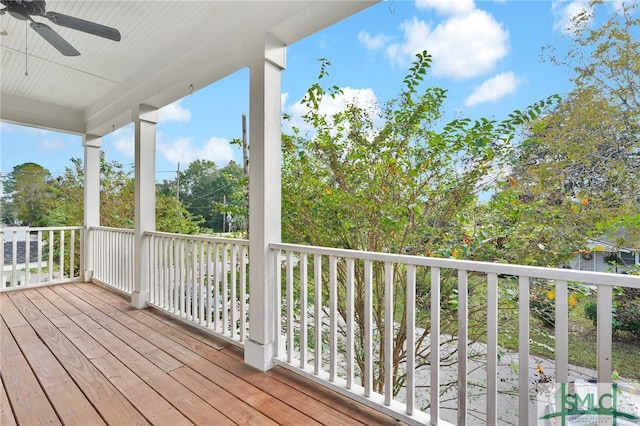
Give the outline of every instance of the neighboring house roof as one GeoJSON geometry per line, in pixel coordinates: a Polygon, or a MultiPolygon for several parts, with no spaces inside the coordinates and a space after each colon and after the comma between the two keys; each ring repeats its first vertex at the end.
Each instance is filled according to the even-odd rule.
{"type": "MultiPolygon", "coordinates": [[[[16,260],[16,264],[22,264],[26,263],[26,241],[17,241],[16,260]]],[[[4,242],[4,265],[12,265],[13,259],[13,242],[4,242]]],[[[37,262],[38,258],[38,241],[31,241],[29,244],[29,263],[33,262],[37,262]]]]}
{"type": "Polygon", "coordinates": [[[634,252],[639,250],[631,248],[625,247],[621,247],[616,245],[609,241],[601,240],[592,240],[587,244],[587,248],[592,251],[611,252],[634,252]]]}
{"type": "Polygon", "coordinates": [[[631,253],[640,252],[640,247],[633,247],[634,242],[629,231],[626,227],[621,227],[616,231],[607,235],[603,235],[596,239],[590,240],[586,248],[592,251],[615,252],[624,252],[631,253]]]}

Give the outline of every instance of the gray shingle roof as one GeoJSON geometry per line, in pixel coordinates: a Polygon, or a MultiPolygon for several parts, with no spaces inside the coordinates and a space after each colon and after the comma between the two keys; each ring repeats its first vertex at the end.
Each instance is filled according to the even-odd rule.
{"type": "MultiPolygon", "coordinates": [[[[16,256],[17,257],[16,264],[24,264],[26,255],[26,241],[17,241],[17,245],[16,256]]],[[[13,257],[13,242],[4,242],[4,265],[12,265],[13,257]]],[[[38,241],[31,241],[29,244],[29,262],[37,262],[38,256],[38,241]]]]}

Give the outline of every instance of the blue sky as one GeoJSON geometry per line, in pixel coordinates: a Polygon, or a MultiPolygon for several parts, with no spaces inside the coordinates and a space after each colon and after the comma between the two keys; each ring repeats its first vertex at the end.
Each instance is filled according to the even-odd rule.
{"type": "MultiPolygon", "coordinates": [[[[563,52],[568,40],[569,17],[586,8],[584,1],[517,1],[430,0],[402,1],[395,0],[384,2],[289,47],[287,51],[287,68],[283,74],[283,112],[291,114],[300,126],[299,117],[304,111],[299,102],[308,87],[316,81],[319,69],[319,57],[331,61],[329,82],[343,88],[344,96],[322,106],[327,111],[336,110],[348,100],[385,102],[399,93],[403,79],[416,53],[426,50],[433,55],[433,64],[425,83],[449,90],[445,107],[446,119],[456,116],[503,118],[514,109],[522,109],[534,102],[555,93],[565,95],[571,88],[569,70],[541,60],[542,46],[551,45],[563,52]]],[[[241,137],[241,116],[249,111],[248,70],[242,70],[223,80],[190,95],[160,111],[160,122],[158,126],[156,167],[158,180],[174,178],[179,163],[182,170],[194,159],[208,159],[223,167],[232,160],[240,163],[241,153],[237,147],[228,145],[231,139],[241,137]]],[[[0,172],[8,173],[17,165],[29,161],[39,163],[56,176],[62,173],[72,157],[82,158],[81,138],[76,136],[0,123],[0,172]]],[[[103,138],[103,148],[108,160],[129,165],[133,163],[133,128],[130,124],[103,138]]],[[[606,13],[614,13],[620,2],[612,1],[604,6],[606,13]]]]}

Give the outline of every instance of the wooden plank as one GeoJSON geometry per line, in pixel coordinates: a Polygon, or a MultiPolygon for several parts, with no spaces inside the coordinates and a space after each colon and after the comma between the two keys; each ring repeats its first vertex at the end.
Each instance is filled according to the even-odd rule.
{"type": "MultiPolygon", "coordinates": [[[[172,351],[182,351],[181,356],[187,358],[181,358],[185,364],[190,363],[194,353],[198,353],[206,359],[211,359],[220,348],[227,348],[224,352],[235,353],[239,363],[243,363],[242,350],[218,340],[191,327],[186,327],[171,319],[163,316],[150,309],[140,310],[131,310],[126,302],[120,304],[126,314],[146,324],[151,331],[143,335],[148,339],[161,339],[152,341],[157,345],[163,345],[162,340],[168,336],[174,340],[165,344],[172,344],[172,351]],[[179,348],[185,347],[189,348],[187,352],[179,348]],[[179,342],[179,346],[174,344],[179,342]]],[[[363,416],[365,424],[387,424],[395,421],[391,418],[365,406],[308,381],[302,386],[293,377],[276,375],[273,379],[278,379],[287,386],[294,387],[325,406],[315,405],[321,412],[338,410],[342,415],[341,425],[345,420],[344,416],[352,417],[347,421],[353,421],[359,424],[363,416]]],[[[99,286],[81,285],[75,286],[97,297],[113,295],[114,299],[119,297],[107,289],[103,289],[99,286]]],[[[135,323],[126,321],[118,316],[118,320],[126,324],[133,329],[137,327],[135,323]]],[[[228,383],[229,378],[225,378],[223,383],[228,383]]],[[[88,300],[93,299],[82,296],[88,300]]]]}
{"type": "Polygon", "coordinates": [[[233,425],[234,423],[222,413],[196,393],[187,387],[174,377],[166,374],[162,374],[153,378],[147,382],[168,401],[170,402],[195,424],[204,425],[233,425]]]}
{"type": "MultiPolygon", "coordinates": [[[[122,312],[127,313],[141,310],[132,309],[129,303],[120,296],[109,289],[102,286],[83,283],[75,285],[73,292],[83,299],[88,301],[95,306],[99,307],[101,304],[108,303],[122,312]]],[[[160,320],[171,324],[176,323],[176,320],[167,315],[166,316],[160,311],[151,308],[140,311],[147,311],[153,316],[160,320]]],[[[197,334],[202,338],[211,340],[211,335],[200,332],[194,327],[186,327],[184,332],[197,334]]],[[[220,348],[229,344],[221,341],[220,340],[220,348]]]]}
{"type": "Polygon", "coordinates": [[[0,425],[5,426],[17,426],[16,420],[14,416],[12,411],[10,402],[0,375],[0,425]]]}
{"type": "Polygon", "coordinates": [[[132,309],[130,302],[130,298],[127,295],[117,292],[109,287],[95,283],[75,283],[75,286],[64,286],[69,290],[77,294],[80,292],[92,294],[97,296],[97,300],[101,301],[102,306],[96,306],[96,307],[105,307],[105,313],[109,313],[114,309],[122,310],[127,309],[132,309]]]}
{"type": "Polygon", "coordinates": [[[299,411],[299,407],[295,408],[269,395],[257,387],[251,382],[238,377],[210,360],[219,356],[219,351],[186,334],[181,334],[180,330],[184,328],[177,325],[173,327],[142,311],[132,311],[128,314],[137,318],[152,328],[157,329],[156,325],[166,324],[167,328],[162,331],[168,334],[164,337],[166,346],[165,350],[182,361],[201,375],[213,382],[223,384],[225,390],[234,395],[278,423],[283,424],[319,424],[315,420],[299,411]],[[201,355],[194,359],[191,354],[186,359],[181,358],[184,352],[181,346],[192,349],[196,348],[201,355]]]}
{"type": "Polygon", "coordinates": [[[66,316],[59,309],[54,306],[47,300],[35,289],[26,289],[21,292],[30,300],[30,302],[48,318],[51,320],[61,317],[66,316]]]}
{"type": "MultiPolygon", "coordinates": [[[[126,366],[142,380],[193,422],[197,424],[231,424],[230,420],[201,398],[172,377],[165,374],[164,370],[147,357],[154,359],[170,358],[173,362],[168,372],[183,365],[147,341],[140,335],[134,333],[107,315],[101,312],[72,293],[59,291],[60,295],[86,313],[71,317],[81,328],[98,341],[118,360],[126,360],[126,366]],[[144,353],[137,352],[132,346],[144,347],[144,353]],[[117,336],[108,329],[115,329],[117,336]]],[[[163,365],[167,363],[162,361],[163,365]]]]}
{"type": "Polygon", "coordinates": [[[62,424],[37,380],[27,361],[22,354],[9,329],[5,322],[0,321],[0,362],[2,379],[10,399],[14,414],[19,424],[32,425],[44,424],[57,425],[62,424]]]}
{"type": "Polygon", "coordinates": [[[59,309],[63,313],[67,316],[74,315],[80,313],[80,311],[72,305],[67,302],[63,299],[57,294],[49,287],[41,287],[37,289],[40,294],[47,299],[59,309]]]}
{"type": "MultiPolygon", "coordinates": [[[[367,424],[376,425],[398,423],[391,418],[285,370],[277,368],[265,374],[244,364],[242,350],[193,327],[187,326],[152,309],[133,310],[123,296],[97,285],[83,283],[30,290],[27,295],[36,299],[34,304],[18,292],[2,299],[3,307],[9,303],[8,318],[17,324],[30,324],[36,330],[28,336],[34,357],[38,350],[50,349],[61,366],[67,368],[69,374],[108,424],[134,424],[150,422],[154,424],[285,424],[367,424]],[[129,412],[114,421],[113,406],[95,402],[95,390],[87,387],[85,382],[90,379],[75,370],[79,367],[71,365],[76,355],[83,358],[79,365],[110,387],[113,396],[127,402],[129,412]],[[138,422],[122,418],[132,413],[139,418],[138,422]],[[37,346],[34,338],[44,342],[37,346]]],[[[44,372],[42,377],[51,377],[55,377],[53,372],[44,372]]]]}
{"type": "MultiPolygon", "coordinates": [[[[378,426],[387,425],[391,423],[397,423],[394,419],[338,393],[334,392],[292,372],[281,368],[276,368],[265,373],[274,379],[318,401],[331,409],[351,418],[350,422],[361,423],[371,426],[378,425],[378,426]]],[[[348,424],[345,420],[344,424],[348,424]]]]}
{"type": "Polygon", "coordinates": [[[69,317],[84,330],[105,346],[109,342],[121,349],[119,359],[138,360],[145,363],[147,358],[153,364],[157,366],[163,371],[169,371],[184,365],[164,352],[143,338],[146,333],[153,330],[144,329],[137,334],[128,327],[121,324],[113,318],[110,315],[123,315],[119,310],[111,311],[109,315],[96,308],[94,304],[82,299],[70,291],[61,288],[56,290],[57,294],[80,310],[83,314],[69,317]],[[145,357],[139,358],[137,354],[141,354],[145,357]]]}
{"type": "MultiPolygon", "coordinates": [[[[314,400],[308,400],[306,395],[294,395],[290,397],[285,395],[290,389],[285,383],[275,384],[275,389],[281,392],[274,396],[286,403],[290,403],[304,413],[314,418],[323,418],[327,421],[336,421],[340,419],[339,424],[348,424],[353,421],[357,424],[361,424],[357,419],[359,414],[353,411],[336,413],[337,406],[331,405],[326,405],[314,400]],[[354,415],[351,419],[343,417],[346,415],[354,415]]],[[[225,360],[220,357],[220,351],[203,343],[204,338],[196,333],[196,337],[192,337],[194,333],[184,332],[185,327],[182,327],[175,322],[168,320],[164,323],[169,329],[162,330],[166,335],[170,336],[177,342],[188,347],[206,359],[218,364],[217,360],[225,360]]],[[[132,311],[128,313],[155,329],[157,319],[148,311],[132,311]]],[[[231,373],[236,374],[232,366],[233,362],[222,367],[231,373]]],[[[393,420],[389,417],[381,416],[382,423],[393,420]]],[[[261,390],[270,394],[267,383],[261,390]]],[[[239,375],[245,380],[255,385],[252,379],[239,375]]],[[[229,344],[226,350],[233,352],[235,347],[229,344]]],[[[236,362],[240,366],[246,366],[241,358],[236,362]]],[[[248,371],[259,372],[249,367],[248,371]]],[[[317,383],[310,386],[318,388],[317,383]]]]}
{"type": "MultiPolygon", "coordinates": [[[[206,379],[189,369],[192,373],[185,373],[185,368],[179,368],[180,372],[173,371],[170,375],[186,379],[185,380],[190,384],[186,386],[191,389],[193,385],[197,387],[194,391],[213,406],[235,421],[240,421],[240,424],[245,424],[244,420],[256,419],[269,420],[264,416],[221,387],[206,379]],[[206,399],[205,394],[212,397],[206,399]],[[202,386],[204,381],[207,386],[202,386]]],[[[167,330],[175,333],[176,329],[161,322],[152,322],[153,328],[133,318],[141,311],[133,311],[128,313],[112,314],[113,318],[124,324],[131,330],[144,337],[156,346],[163,348],[182,361],[190,362],[202,358],[183,346],[178,344],[160,332],[167,330]]],[[[224,388],[228,388],[230,380],[241,381],[223,371],[224,377],[219,382],[223,384],[224,388]]],[[[254,393],[259,392],[248,384],[242,383],[249,388],[252,388],[254,393]]],[[[82,296],[91,302],[91,297],[82,296]]],[[[305,416],[304,420],[309,421],[305,416]]],[[[147,318],[147,314],[143,318],[147,318]]]]}
{"type": "Polygon", "coordinates": [[[31,327],[21,326],[11,330],[15,340],[27,360],[30,364],[41,386],[60,419],[66,425],[76,425],[81,426],[106,424],[70,376],[39,338],[31,327]]]}
{"type": "MultiPolygon", "coordinates": [[[[272,398],[251,384],[237,377],[212,363],[205,358],[194,353],[189,349],[166,336],[156,333],[146,336],[158,344],[164,344],[168,352],[184,363],[189,365],[202,376],[206,377],[209,382],[218,383],[223,387],[225,392],[239,399],[249,406],[260,412],[270,412],[270,418],[281,424],[289,424],[296,423],[305,425],[314,423],[309,417],[298,413],[290,413],[292,407],[272,398]]],[[[157,322],[164,323],[140,311],[134,311],[129,314],[145,320],[151,325],[157,322]]],[[[189,346],[197,347],[203,344],[195,338],[189,346]]],[[[163,332],[169,331],[174,333],[175,329],[167,325],[163,332]]],[[[217,400],[208,400],[213,405],[218,407],[217,400]]],[[[177,369],[170,373],[180,375],[177,369]]],[[[215,396],[224,400],[227,396],[215,396]]],[[[209,349],[216,351],[213,347],[209,349]]],[[[152,328],[159,329],[160,327],[152,328]]]]}
{"type": "MultiPolygon", "coordinates": [[[[162,313],[162,312],[152,308],[141,310],[137,310],[131,309],[128,303],[116,305],[127,314],[135,312],[144,312],[159,321],[156,325],[159,329],[164,331],[171,330],[180,329],[182,333],[186,334],[199,340],[203,343],[217,349],[223,348],[229,346],[230,344],[214,337],[214,336],[203,331],[198,330],[195,326],[180,323],[171,317],[162,313]],[[165,323],[164,327],[161,323],[165,323]]],[[[120,296],[98,285],[83,284],[85,285],[75,285],[77,289],[83,292],[83,299],[94,301],[91,297],[99,298],[106,297],[118,298],[120,296]]]]}
{"type": "MultiPolygon", "coordinates": [[[[148,423],[144,418],[134,407],[100,372],[51,322],[29,302],[21,292],[12,292],[11,299],[19,302],[18,305],[38,335],[68,372],[107,423],[112,424],[142,425],[148,423]]],[[[3,318],[6,313],[2,311],[3,318]]]]}
{"type": "Polygon", "coordinates": [[[56,325],[65,325],[59,329],[64,336],[77,347],[86,358],[90,360],[95,358],[99,358],[105,356],[109,353],[102,345],[81,328],[70,318],[66,316],[66,321],[62,324],[60,322],[56,325]]]}
{"type": "Polygon", "coordinates": [[[266,374],[244,363],[238,363],[231,358],[221,354],[225,359],[221,357],[212,361],[236,375],[252,384],[273,397],[285,403],[304,414],[324,424],[357,425],[362,425],[363,423],[355,419],[346,416],[342,413],[337,411],[334,407],[328,406],[313,398],[275,379],[268,374],[266,374]]]}
{"type": "MultiPolygon", "coordinates": [[[[167,335],[171,337],[174,341],[189,348],[206,360],[215,364],[231,374],[240,378],[274,397],[289,406],[314,419],[320,419],[337,424],[361,423],[348,418],[329,407],[303,394],[294,391],[288,386],[273,379],[259,371],[222,353],[218,350],[203,343],[199,340],[180,332],[184,327],[166,331],[167,335]]],[[[141,311],[131,311],[130,315],[135,316],[152,327],[158,321],[141,311]]],[[[197,371],[204,366],[200,360],[187,364],[197,371]]],[[[239,389],[231,392],[234,393],[242,391],[239,389]]],[[[273,418],[274,412],[267,415],[273,418]]],[[[286,407],[278,410],[287,411],[286,407]]],[[[290,419],[283,419],[286,423],[290,419]]],[[[266,414],[262,408],[259,410],[266,414]]]]}
{"type": "Polygon", "coordinates": [[[199,374],[190,368],[185,366],[170,372],[170,375],[174,377],[190,389],[191,389],[236,423],[242,425],[251,425],[262,426],[275,425],[276,423],[234,395],[230,393],[224,388],[199,374]]]}
{"type": "MultiPolygon", "coordinates": [[[[265,373],[283,383],[321,402],[329,407],[368,425],[386,425],[390,423],[398,423],[394,419],[378,411],[359,403],[354,400],[319,385],[291,371],[277,367],[265,373]]],[[[243,354],[243,350],[234,346],[228,346],[222,352],[242,363],[244,359],[243,354]]]]}
{"type": "Polygon", "coordinates": [[[183,425],[191,424],[192,423],[174,407],[161,397],[158,393],[135,374],[113,355],[110,354],[106,356],[91,361],[110,381],[145,417],[149,421],[153,424],[164,425],[168,424],[183,425]]]}
{"type": "Polygon", "coordinates": [[[238,377],[210,361],[202,358],[202,359],[190,363],[189,367],[203,376],[216,383],[223,383],[226,390],[274,421],[279,424],[300,425],[320,425],[320,421],[303,413],[297,408],[289,405],[278,399],[273,397],[252,383],[238,377]]]}
{"type": "Polygon", "coordinates": [[[24,317],[17,309],[9,297],[9,293],[0,293],[0,313],[2,317],[5,321],[9,327],[13,327],[29,325],[28,321],[24,317]]]}

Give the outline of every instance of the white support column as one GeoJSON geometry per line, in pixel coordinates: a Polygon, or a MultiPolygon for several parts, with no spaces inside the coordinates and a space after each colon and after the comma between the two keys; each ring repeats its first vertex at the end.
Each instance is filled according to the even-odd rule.
{"type": "Polygon", "coordinates": [[[90,231],[90,227],[100,225],[100,159],[101,137],[92,135],[84,135],[82,143],[84,148],[84,225],[85,229],[84,258],[84,265],[83,278],[86,282],[90,281],[93,275],[94,265],[94,258],[92,235],[90,231]]]}
{"type": "Polygon", "coordinates": [[[148,294],[150,274],[149,273],[149,254],[148,241],[144,236],[145,231],[155,231],[155,152],[156,136],[155,127],[158,120],[158,114],[157,109],[146,105],[140,105],[136,111],[134,109],[132,118],[135,124],[135,215],[134,270],[134,287],[131,298],[131,305],[137,309],[145,308],[148,294]]]}
{"type": "Polygon", "coordinates": [[[281,71],[285,68],[286,48],[282,43],[268,36],[265,41],[264,58],[250,67],[250,133],[251,153],[249,177],[250,185],[249,201],[250,283],[250,308],[249,312],[250,328],[249,339],[245,345],[245,362],[263,371],[270,369],[273,365],[274,348],[276,339],[275,328],[276,289],[274,263],[270,255],[269,244],[281,242],[281,71]]]}

